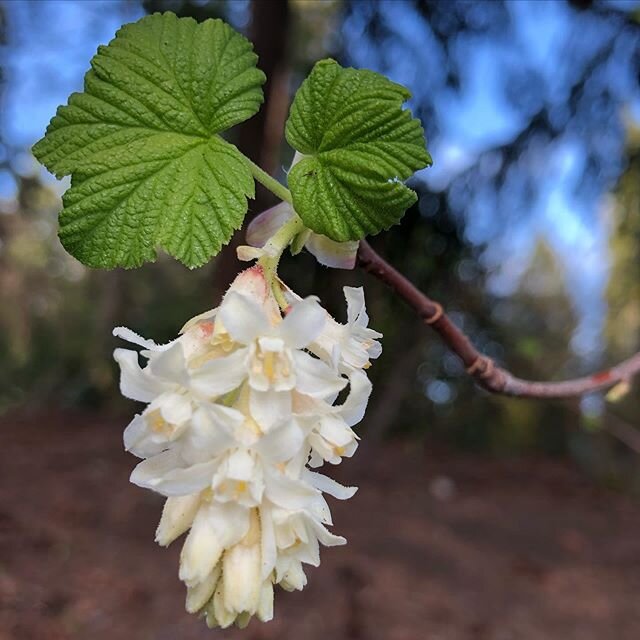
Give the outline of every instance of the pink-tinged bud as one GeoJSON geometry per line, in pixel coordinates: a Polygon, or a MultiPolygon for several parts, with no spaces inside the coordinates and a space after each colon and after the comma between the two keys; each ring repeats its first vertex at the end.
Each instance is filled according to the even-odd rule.
{"type": "Polygon", "coordinates": [[[273,207],[266,210],[255,217],[249,225],[246,234],[246,239],[249,244],[254,247],[263,247],[272,236],[294,215],[292,207],[289,203],[283,202],[273,207]]]}
{"type": "MultiPolygon", "coordinates": [[[[348,269],[354,269],[359,243],[356,241],[336,242],[323,235],[311,232],[305,242],[305,248],[322,264],[331,268],[348,269]]],[[[247,242],[254,247],[263,247],[274,234],[294,215],[294,210],[289,203],[283,202],[258,215],[249,225],[246,236],[247,242]]],[[[255,259],[258,255],[246,247],[239,254],[240,258],[244,260],[255,259]]]]}
{"type": "Polygon", "coordinates": [[[270,293],[270,289],[265,278],[263,269],[261,265],[256,265],[244,270],[238,274],[229,287],[228,291],[236,291],[251,298],[259,303],[264,301],[270,293]]]}

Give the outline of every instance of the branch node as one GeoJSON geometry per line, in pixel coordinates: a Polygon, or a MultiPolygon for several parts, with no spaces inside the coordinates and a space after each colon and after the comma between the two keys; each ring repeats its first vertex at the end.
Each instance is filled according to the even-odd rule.
{"type": "Polygon", "coordinates": [[[485,356],[479,355],[466,370],[468,374],[475,377],[479,377],[483,379],[488,379],[493,375],[495,368],[493,360],[485,356]]]}
{"type": "Polygon", "coordinates": [[[425,324],[429,325],[433,325],[435,323],[444,315],[444,311],[442,306],[439,302],[434,302],[436,309],[432,315],[424,320],[425,324]]]}

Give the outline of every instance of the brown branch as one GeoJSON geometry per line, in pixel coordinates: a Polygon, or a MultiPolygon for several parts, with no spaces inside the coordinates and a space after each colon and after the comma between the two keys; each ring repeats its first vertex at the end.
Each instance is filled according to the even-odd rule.
{"type": "Polygon", "coordinates": [[[468,374],[474,378],[478,385],[492,393],[512,396],[536,398],[559,398],[579,396],[611,387],[620,382],[628,380],[640,371],[640,352],[613,367],[588,376],[559,382],[540,382],[523,380],[514,376],[506,370],[496,365],[492,359],[480,353],[470,340],[451,320],[444,311],[441,305],[425,295],[403,275],[385,261],[366,241],[361,240],[358,254],[358,265],[366,272],[376,277],[392,289],[414,309],[427,325],[437,332],[446,345],[461,359],[465,366],[468,374]]]}

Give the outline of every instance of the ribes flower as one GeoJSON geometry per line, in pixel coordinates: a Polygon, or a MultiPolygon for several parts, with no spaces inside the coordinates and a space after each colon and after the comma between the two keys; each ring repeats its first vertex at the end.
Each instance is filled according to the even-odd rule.
{"type": "MultiPolygon", "coordinates": [[[[286,202],[282,202],[277,205],[261,213],[249,224],[246,235],[246,239],[250,246],[241,246],[238,250],[238,257],[242,260],[249,261],[262,256],[267,248],[268,241],[276,231],[293,218],[295,214],[291,205],[286,202]]],[[[332,268],[354,269],[359,242],[355,241],[339,242],[334,241],[325,236],[313,232],[309,230],[304,230],[297,242],[309,251],[319,263],[332,268]]]]}
{"type": "Polygon", "coordinates": [[[358,440],[353,428],[362,418],[372,388],[363,369],[379,353],[378,334],[367,328],[364,301],[356,289],[345,290],[349,305],[347,326],[335,322],[313,297],[303,299],[287,290],[283,296],[289,306],[282,312],[260,265],[240,273],[217,308],[189,320],[176,340],[161,346],[121,327],[114,334],[142,348],[142,352],[117,348],[114,355],[121,368],[121,388],[123,395],[148,404],[124,431],[125,448],[143,459],[132,472],[131,481],[167,497],[155,540],[165,546],[187,533],[180,557],[179,577],[187,586],[186,610],[203,615],[210,626],[246,625],[253,615],[264,621],[272,619],[274,584],[289,590],[302,589],[307,581],[303,566],[320,564],[319,547],[345,544],[345,539],[330,533],[331,515],[324,493],[339,499],[349,499],[356,491],[309,469],[327,462],[335,464],[354,453],[358,440]]]}

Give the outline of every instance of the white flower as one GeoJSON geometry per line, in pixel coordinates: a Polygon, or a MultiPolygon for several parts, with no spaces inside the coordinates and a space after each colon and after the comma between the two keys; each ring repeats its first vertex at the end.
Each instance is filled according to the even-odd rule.
{"type": "MultiPolygon", "coordinates": [[[[352,371],[369,368],[371,364],[370,360],[378,358],[383,350],[378,341],[383,335],[368,327],[369,319],[366,309],[364,295],[362,288],[344,287],[343,291],[347,304],[347,324],[338,323],[328,314],[322,331],[309,346],[309,350],[324,360],[333,362],[334,366],[342,373],[347,375],[352,371]]],[[[287,288],[284,296],[293,304],[300,300],[299,296],[287,288]]]]}
{"type": "Polygon", "coordinates": [[[311,450],[310,466],[315,467],[321,466],[325,462],[337,465],[343,457],[352,457],[357,447],[358,437],[351,428],[361,421],[365,411],[371,391],[371,384],[365,374],[361,371],[354,371],[349,375],[350,392],[343,405],[331,405],[325,402],[307,401],[306,406],[300,406],[298,417],[301,423],[311,426],[308,437],[311,450]]]}
{"type": "MultiPolygon", "coordinates": [[[[251,246],[242,246],[238,248],[238,258],[247,262],[261,257],[269,252],[268,241],[275,233],[279,229],[294,216],[294,211],[291,205],[285,201],[257,215],[249,225],[246,235],[247,241],[251,246]]],[[[332,268],[353,269],[355,265],[359,242],[355,241],[337,242],[323,235],[307,230],[303,232],[304,247],[316,258],[319,263],[332,268]]]]}
{"type": "Polygon", "coordinates": [[[288,291],[290,305],[283,315],[259,265],[239,274],[218,308],[189,320],[180,337],[166,345],[158,345],[122,327],[113,332],[140,347],[147,364],[141,368],[137,351],[118,349],[113,353],[121,368],[122,394],[148,405],[124,430],[125,448],[143,459],[132,472],[131,482],[168,496],[156,534],[156,542],[165,546],[187,532],[180,558],[179,576],[187,586],[186,610],[204,615],[209,626],[247,625],[253,615],[265,622],[273,617],[273,588],[276,583],[289,590],[302,589],[306,583],[303,564],[319,565],[319,547],[345,544],[345,539],[328,532],[332,517],[323,493],[339,499],[349,499],[356,491],[308,469],[326,461],[335,464],[354,453],[358,439],[352,427],[361,420],[372,388],[363,369],[379,353],[378,334],[368,329],[363,297],[354,290],[345,290],[349,306],[347,326],[336,323],[314,298],[302,299],[288,291]],[[335,399],[348,384],[348,391],[339,405],[335,399]]]}
{"type": "Polygon", "coordinates": [[[291,391],[295,390],[306,395],[325,398],[340,391],[347,383],[328,364],[304,351],[321,333],[326,323],[327,314],[312,297],[298,301],[284,319],[274,322],[263,306],[238,291],[232,290],[227,293],[219,310],[218,318],[233,341],[241,347],[237,353],[243,354],[242,363],[234,361],[234,365],[241,366],[246,373],[250,389],[249,401],[251,414],[263,430],[267,431],[291,416],[291,391]]]}

